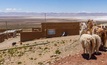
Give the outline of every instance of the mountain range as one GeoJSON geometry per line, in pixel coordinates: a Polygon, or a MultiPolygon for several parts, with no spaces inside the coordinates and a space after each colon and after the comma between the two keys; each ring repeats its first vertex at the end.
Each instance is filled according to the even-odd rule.
{"type": "Polygon", "coordinates": [[[67,15],[67,17],[71,16],[69,17],[74,16],[107,16],[107,13],[88,13],[84,12],[76,13],[42,13],[28,12],[0,12],[0,16],[62,16],[66,17],[67,15]]]}

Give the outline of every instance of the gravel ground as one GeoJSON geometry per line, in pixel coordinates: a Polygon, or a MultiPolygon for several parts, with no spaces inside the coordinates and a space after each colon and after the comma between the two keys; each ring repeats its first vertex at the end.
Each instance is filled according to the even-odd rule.
{"type": "Polygon", "coordinates": [[[94,54],[90,60],[86,59],[88,58],[88,55],[85,55],[81,53],[84,51],[79,52],[79,53],[74,55],[70,55],[60,59],[60,60],[57,61],[53,64],[51,65],[107,65],[107,52],[105,52],[101,51],[101,54],[97,55],[94,54]]]}
{"type": "Polygon", "coordinates": [[[51,65],[107,65],[107,61],[106,56],[107,58],[107,53],[106,52],[102,52],[102,54],[100,55],[94,55],[96,56],[90,59],[92,60],[87,60],[85,56],[81,55],[81,51],[79,54],[76,54],[72,56],[70,55],[57,61],[53,64],[51,65]],[[85,57],[85,58],[84,59],[84,57],[85,57]]]}
{"type": "MultiPolygon", "coordinates": [[[[107,53],[107,52],[103,52],[102,50],[100,55],[96,55],[94,54],[90,60],[87,60],[88,55],[84,55],[81,53],[83,53],[81,45],[79,42],[79,36],[77,35],[78,36],[74,36],[60,37],[52,38],[42,39],[30,41],[25,42],[24,41],[22,45],[18,44],[15,45],[18,45],[14,47],[22,46],[23,47],[22,49],[16,49],[16,52],[14,54],[14,56],[10,56],[8,52],[7,51],[1,52],[0,52],[2,57],[0,58],[4,58],[4,62],[3,65],[16,65],[21,62],[21,64],[19,65],[40,65],[42,63],[43,63],[42,65],[107,65],[107,59],[106,61],[107,53]],[[18,56],[17,55],[16,53],[17,52],[23,53],[21,52],[25,53],[21,56],[20,57],[18,56]],[[61,53],[56,55],[55,52],[58,49],[61,53]],[[36,44],[38,46],[33,46],[33,47],[31,46],[31,47],[28,45],[34,45],[36,44]],[[30,47],[24,48],[23,45],[24,46],[27,45],[30,47]],[[47,44],[43,45],[45,44],[42,43],[49,43],[47,44]],[[45,51],[41,51],[44,49],[45,49],[45,51]],[[43,55],[38,55],[41,53],[43,55]],[[30,50],[32,51],[29,51],[30,50]]],[[[7,49],[9,49],[13,47],[11,44],[13,42],[17,42],[17,44],[20,40],[20,37],[15,37],[17,38],[11,38],[0,44],[0,50],[7,49]]]]}
{"type": "Polygon", "coordinates": [[[18,44],[15,45],[17,46],[12,46],[12,44],[10,43],[15,42],[19,43],[18,42],[20,38],[16,37],[18,38],[11,38],[2,43],[1,43],[0,47],[1,47],[0,49],[3,51],[0,51],[0,64],[5,65],[20,65],[18,64],[23,65],[49,65],[53,63],[62,58],[66,57],[70,55],[73,55],[77,53],[81,50],[81,44],[79,44],[78,39],[79,39],[79,35],[77,35],[75,36],[58,37],[52,38],[42,39],[38,39],[30,41],[24,42],[23,41],[22,45],[18,44]],[[5,50],[2,49],[7,49],[5,50]]]}
{"type": "MultiPolygon", "coordinates": [[[[0,50],[5,49],[11,48],[12,46],[13,41],[14,42],[19,43],[20,39],[20,37],[18,36],[14,38],[12,38],[6,39],[4,42],[0,43],[0,50]]],[[[16,45],[21,45],[19,44],[18,44],[16,45]]]]}

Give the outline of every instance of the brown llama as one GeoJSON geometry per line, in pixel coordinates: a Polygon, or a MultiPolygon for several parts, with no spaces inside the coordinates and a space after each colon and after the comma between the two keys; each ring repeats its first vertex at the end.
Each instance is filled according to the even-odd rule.
{"type": "Polygon", "coordinates": [[[102,50],[107,51],[107,45],[106,41],[107,39],[107,35],[105,30],[101,28],[98,28],[96,32],[101,38],[102,42],[102,48],[100,49],[104,49],[102,50]]]}

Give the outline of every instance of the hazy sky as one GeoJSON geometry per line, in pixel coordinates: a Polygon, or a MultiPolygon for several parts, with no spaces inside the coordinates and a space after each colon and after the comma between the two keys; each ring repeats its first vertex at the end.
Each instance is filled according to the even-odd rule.
{"type": "Polygon", "coordinates": [[[0,11],[11,12],[67,12],[69,13],[72,12],[70,13],[75,12],[107,12],[107,0],[0,0],[0,11]]]}

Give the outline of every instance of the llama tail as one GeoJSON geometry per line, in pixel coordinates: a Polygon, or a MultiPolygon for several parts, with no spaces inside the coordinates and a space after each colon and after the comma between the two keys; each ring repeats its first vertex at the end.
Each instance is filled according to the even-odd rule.
{"type": "Polygon", "coordinates": [[[90,40],[89,49],[89,59],[90,59],[92,54],[94,53],[95,49],[95,45],[94,41],[95,41],[93,38],[91,42],[90,40]]]}

